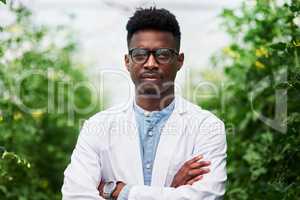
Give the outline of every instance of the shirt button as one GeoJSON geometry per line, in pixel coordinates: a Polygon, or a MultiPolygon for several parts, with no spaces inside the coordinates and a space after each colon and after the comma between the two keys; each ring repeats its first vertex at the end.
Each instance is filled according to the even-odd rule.
{"type": "Polygon", "coordinates": [[[153,131],[149,131],[148,134],[149,136],[153,136],[153,131]]]}
{"type": "Polygon", "coordinates": [[[150,116],[150,112],[145,111],[144,114],[144,116],[149,117],[150,116]]]}
{"type": "Polygon", "coordinates": [[[151,168],[151,164],[147,163],[149,164],[146,164],[146,168],[149,169],[151,168]]]}

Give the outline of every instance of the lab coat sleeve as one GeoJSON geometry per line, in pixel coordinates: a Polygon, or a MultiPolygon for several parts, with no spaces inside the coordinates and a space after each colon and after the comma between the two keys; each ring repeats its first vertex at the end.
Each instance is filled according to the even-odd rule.
{"type": "Polygon", "coordinates": [[[198,131],[196,142],[193,153],[193,156],[199,155],[199,154],[204,156],[204,160],[208,160],[211,161],[210,169],[211,171],[207,174],[205,174],[203,179],[197,182],[192,185],[184,185],[176,188],[168,187],[163,187],[143,186],[137,185],[132,187],[129,194],[129,200],[201,200],[215,200],[222,199],[225,192],[225,183],[227,179],[226,170],[226,152],[227,148],[225,130],[223,122],[215,117],[209,117],[206,121],[197,131],[198,131]]]}
{"type": "Polygon", "coordinates": [[[93,131],[93,127],[90,127],[88,121],[86,121],[83,126],[78,138],[77,143],[71,157],[71,161],[64,173],[64,181],[62,189],[62,200],[104,200],[99,194],[97,188],[100,182],[101,178],[101,167],[95,144],[97,140],[95,138],[97,134],[93,131]]]}

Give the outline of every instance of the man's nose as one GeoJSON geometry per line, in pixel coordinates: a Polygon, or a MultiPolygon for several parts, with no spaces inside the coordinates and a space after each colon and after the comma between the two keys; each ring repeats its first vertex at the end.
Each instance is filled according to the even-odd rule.
{"type": "Polygon", "coordinates": [[[149,57],[144,65],[144,67],[149,69],[158,68],[159,66],[153,54],[151,53],[149,56],[149,57]]]}

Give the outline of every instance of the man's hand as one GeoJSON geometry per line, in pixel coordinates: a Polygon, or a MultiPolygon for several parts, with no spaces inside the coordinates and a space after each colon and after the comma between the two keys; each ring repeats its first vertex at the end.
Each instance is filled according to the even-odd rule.
{"type": "Polygon", "coordinates": [[[112,194],[112,198],[115,199],[117,199],[121,191],[125,185],[123,182],[119,182],[118,181],[117,186],[115,190],[112,194]]]}
{"type": "MultiPolygon", "coordinates": [[[[117,185],[115,190],[113,191],[112,196],[113,199],[117,199],[121,191],[125,185],[123,182],[117,182],[117,185]]],[[[98,189],[100,196],[104,197],[103,196],[103,188],[105,183],[102,179],[98,187],[98,189]]]]}
{"type": "Polygon", "coordinates": [[[197,156],[186,162],[184,164],[176,174],[173,179],[171,186],[176,188],[182,185],[192,185],[193,183],[202,179],[204,174],[208,173],[210,170],[207,168],[202,168],[210,165],[210,162],[208,161],[198,161],[200,160],[204,157],[201,156],[197,156]]]}
{"type": "Polygon", "coordinates": [[[105,183],[101,178],[101,181],[98,187],[99,195],[103,197],[103,188],[105,183]]]}

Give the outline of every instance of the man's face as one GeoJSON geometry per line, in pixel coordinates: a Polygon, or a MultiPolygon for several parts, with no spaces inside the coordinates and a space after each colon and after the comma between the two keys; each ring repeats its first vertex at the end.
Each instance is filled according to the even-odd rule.
{"type": "MultiPolygon", "coordinates": [[[[175,39],[172,33],[162,31],[152,30],[142,30],[135,33],[132,38],[129,45],[129,49],[134,49],[139,48],[153,51],[159,49],[164,48],[174,50],[172,54],[171,59],[167,62],[161,62],[160,58],[164,58],[164,52],[157,53],[155,58],[154,53],[151,53],[146,61],[141,63],[137,62],[131,55],[125,55],[125,61],[126,67],[130,74],[131,78],[134,83],[137,90],[140,94],[161,94],[174,86],[174,82],[176,77],[177,72],[183,64],[184,56],[183,54],[176,54],[176,44],[175,39]]],[[[138,51],[135,55],[139,56],[138,51]]]]}

